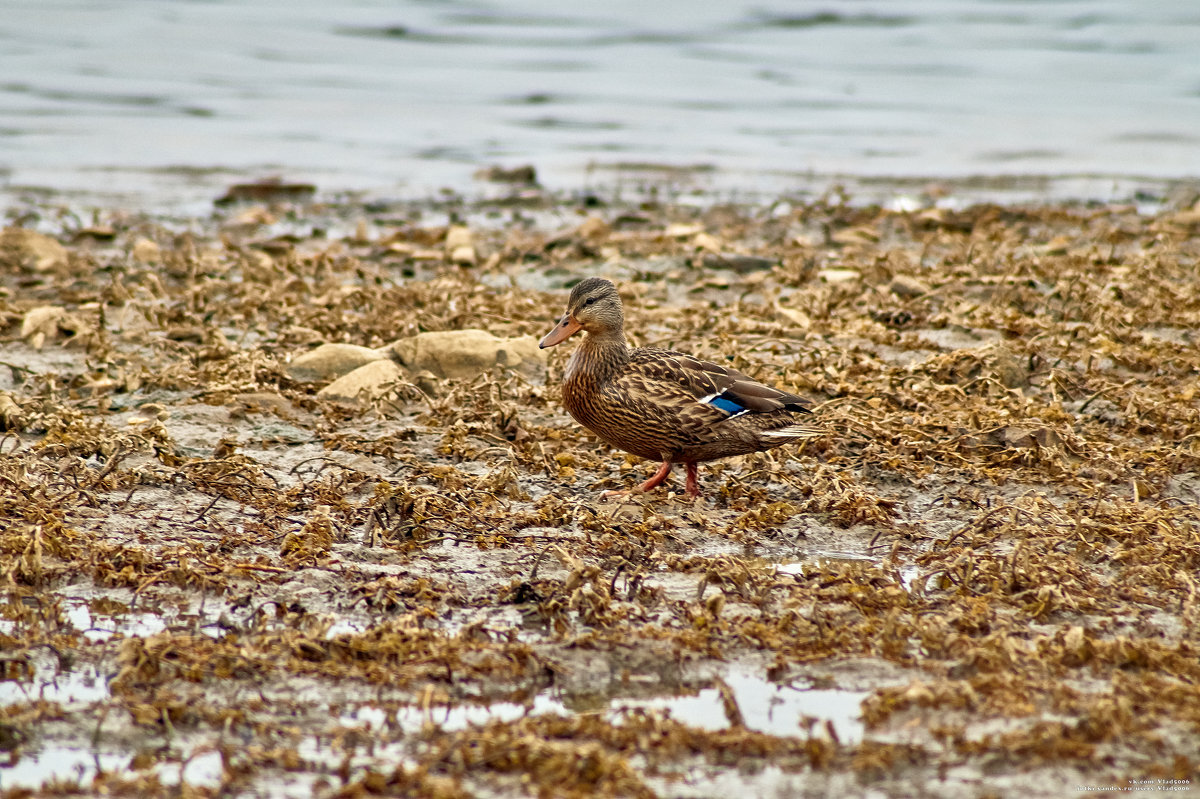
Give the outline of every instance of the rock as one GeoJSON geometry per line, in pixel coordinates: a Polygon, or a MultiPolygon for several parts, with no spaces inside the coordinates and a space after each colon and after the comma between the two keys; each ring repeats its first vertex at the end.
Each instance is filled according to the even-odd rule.
{"type": "Polygon", "coordinates": [[[1184,227],[1194,227],[1200,225],[1200,209],[1194,208],[1175,212],[1166,216],[1167,220],[1172,223],[1184,227]]]}
{"type": "Polygon", "coordinates": [[[473,234],[468,226],[457,224],[452,224],[447,228],[443,244],[445,249],[450,250],[461,247],[473,247],[473,234]]]}
{"type": "Polygon", "coordinates": [[[998,381],[1007,388],[1019,388],[1029,384],[1029,371],[1027,365],[1028,361],[1019,357],[1008,349],[997,349],[992,366],[993,371],[998,381]]]}
{"type": "Polygon", "coordinates": [[[131,255],[134,261],[145,264],[157,263],[161,261],[161,249],[159,245],[150,239],[144,238],[139,238],[134,245],[131,251],[131,255]]]}
{"type": "Polygon", "coordinates": [[[61,243],[50,237],[24,228],[9,228],[0,233],[0,266],[13,271],[47,271],[66,267],[68,263],[68,251],[61,243]]]}
{"type": "Polygon", "coordinates": [[[987,344],[999,341],[1003,337],[999,331],[985,329],[967,328],[960,325],[949,325],[944,328],[920,329],[915,332],[920,342],[929,346],[949,350],[975,349],[987,344]]]}
{"type": "Polygon", "coordinates": [[[812,326],[811,318],[804,312],[800,310],[776,305],[775,310],[777,314],[785,324],[792,326],[801,330],[807,330],[812,326]]]}
{"type": "Polygon", "coordinates": [[[316,191],[316,185],[299,182],[284,182],[281,178],[271,177],[255,182],[234,184],[230,186],[224,195],[214,200],[215,205],[225,205],[242,202],[303,202],[312,198],[316,191]]]}
{"type": "Polygon", "coordinates": [[[414,375],[414,381],[416,386],[425,394],[429,397],[437,397],[440,393],[439,384],[437,376],[427,370],[423,370],[414,375]]]}
{"type": "Polygon", "coordinates": [[[476,253],[473,247],[465,246],[455,248],[448,253],[449,261],[453,264],[463,266],[474,266],[477,262],[477,258],[476,253]]]}
{"type": "Polygon", "coordinates": [[[746,274],[761,270],[769,270],[775,266],[777,261],[768,258],[734,253],[714,253],[706,252],[701,260],[704,267],[714,269],[730,269],[740,274],[746,274]]]}
{"type": "Polygon", "coordinates": [[[663,234],[668,237],[680,239],[688,238],[703,233],[705,229],[702,224],[673,223],[666,226],[663,234]]]}
{"type": "Polygon", "coordinates": [[[905,275],[895,275],[888,285],[889,291],[898,296],[904,298],[915,298],[929,293],[930,289],[923,283],[915,278],[905,275]]]}
{"type": "Polygon", "coordinates": [[[1056,236],[1041,246],[1036,248],[1041,254],[1048,255],[1065,255],[1073,242],[1072,238],[1064,234],[1056,236]]]}
{"type": "Polygon", "coordinates": [[[828,283],[844,283],[857,281],[861,279],[861,274],[858,270],[845,268],[829,268],[820,270],[816,273],[818,278],[828,283]]]}
{"type": "Polygon", "coordinates": [[[1005,427],[994,433],[997,442],[1011,448],[1033,448],[1037,443],[1033,430],[1024,427],[1012,425],[1005,427]]]}
{"type": "Polygon", "coordinates": [[[604,238],[610,235],[612,231],[611,226],[602,218],[594,216],[588,216],[579,226],[575,232],[577,236],[587,239],[597,239],[604,238]]]}
{"type": "Polygon", "coordinates": [[[88,238],[103,241],[109,241],[115,238],[116,234],[116,230],[112,225],[94,224],[81,229],[74,234],[73,241],[80,241],[88,238]]]}
{"type": "Polygon", "coordinates": [[[1033,433],[1034,441],[1041,447],[1061,446],[1062,442],[1061,438],[1054,430],[1044,427],[1036,429],[1033,433]]]}
{"type": "Polygon", "coordinates": [[[41,350],[47,340],[53,341],[61,333],[75,334],[84,327],[80,320],[60,306],[40,306],[27,312],[22,322],[21,335],[34,349],[41,350]]]}
{"type": "Polygon", "coordinates": [[[867,226],[857,226],[836,231],[830,237],[833,242],[844,245],[859,244],[871,244],[879,242],[878,232],[874,228],[867,226]]]}
{"type": "Polygon", "coordinates": [[[508,168],[496,165],[476,171],[473,176],[479,180],[494,182],[522,184],[536,184],[537,180],[536,169],[531,165],[524,165],[508,168]]]}
{"type": "Polygon", "coordinates": [[[6,391],[0,391],[0,430],[7,431],[18,430],[24,425],[24,414],[21,408],[15,401],[10,393],[6,391]]]}
{"type": "Polygon", "coordinates": [[[720,240],[705,232],[696,235],[692,241],[693,246],[698,250],[713,254],[719,254],[722,248],[722,244],[720,240]]]}
{"type": "Polygon", "coordinates": [[[320,382],[340,378],[369,363],[388,358],[387,352],[350,344],[338,343],[326,343],[308,352],[296,357],[288,367],[288,373],[291,378],[299,382],[320,382]]]}
{"type": "Polygon", "coordinates": [[[449,228],[446,235],[445,244],[445,253],[452,264],[474,266],[477,262],[477,257],[473,242],[472,235],[468,227],[457,225],[449,228]]]}
{"type": "Polygon", "coordinates": [[[390,359],[378,359],[361,366],[340,377],[318,392],[317,396],[328,400],[356,402],[369,402],[386,395],[397,382],[407,380],[407,371],[390,359]]]}
{"type": "Polygon", "coordinates": [[[236,395],[230,405],[230,412],[233,417],[242,416],[251,413],[271,413],[277,416],[286,417],[291,414],[293,407],[290,401],[276,393],[261,391],[263,392],[246,392],[236,395]]]}
{"type": "Polygon", "coordinates": [[[274,225],[277,221],[277,217],[266,208],[261,206],[253,206],[241,210],[228,221],[228,226],[236,228],[250,228],[265,225],[274,225]]]}
{"type": "Polygon", "coordinates": [[[413,372],[428,370],[440,378],[468,379],[496,366],[526,370],[542,368],[546,360],[546,352],[538,348],[536,338],[532,336],[504,339],[482,330],[469,330],[430,332],[398,340],[387,347],[398,361],[413,372]]]}
{"type": "Polygon", "coordinates": [[[1170,210],[1182,210],[1189,209],[1200,210],[1200,182],[1181,182],[1176,184],[1166,192],[1163,202],[1164,207],[1170,210]]]}

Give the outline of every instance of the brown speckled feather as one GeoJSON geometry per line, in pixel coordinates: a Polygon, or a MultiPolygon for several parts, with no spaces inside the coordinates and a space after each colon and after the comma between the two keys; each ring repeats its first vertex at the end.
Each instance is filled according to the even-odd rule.
{"type": "Polygon", "coordinates": [[[611,445],[647,459],[664,461],[663,476],[670,463],[684,462],[689,465],[689,491],[693,491],[694,465],[698,462],[769,449],[798,439],[822,434],[819,428],[798,423],[797,417],[808,412],[804,398],[765,385],[738,371],[679,352],[647,348],[629,349],[622,334],[623,314],[616,288],[609,281],[591,278],[580,283],[572,293],[564,319],[545,338],[541,346],[554,346],[581,328],[589,333],[568,361],[563,387],[563,403],[574,419],[611,445]]]}
{"type": "Polygon", "coordinates": [[[677,352],[657,349],[639,348],[630,352],[630,368],[650,378],[666,383],[677,383],[692,395],[692,399],[698,400],[711,395],[722,394],[734,400],[751,412],[766,412],[784,409],[807,413],[807,401],[798,396],[769,387],[738,371],[677,352]]]}
{"type": "MultiPolygon", "coordinates": [[[[586,343],[578,348],[562,390],[565,408],[579,422],[613,446],[648,459],[677,462],[709,460],[773,448],[803,435],[762,438],[761,433],[795,426],[797,413],[808,413],[801,398],[767,387],[740,373],[676,352],[652,349],[627,350],[628,361],[607,380],[597,380],[586,366],[593,357],[611,353],[593,353],[586,343]],[[750,412],[734,417],[699,399],[730,389],[744,401],[750,412]]],[[[807,435],[820,434],[812,427],[807,435]]]]}

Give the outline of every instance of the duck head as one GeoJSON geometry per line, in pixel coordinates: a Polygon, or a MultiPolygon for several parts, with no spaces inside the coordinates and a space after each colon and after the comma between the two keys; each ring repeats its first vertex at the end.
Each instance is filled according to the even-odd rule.
{"type": "Polygon", "coordinates": [[[592,277],[582,281],[574,287],[568,300],[567,311],[558,323],[540,342],[540,349],[558,345],[581,329],[592,335],[622,330],[623,324],[623,311],[619,294],[614,284],[607,279],[592,277]]]}

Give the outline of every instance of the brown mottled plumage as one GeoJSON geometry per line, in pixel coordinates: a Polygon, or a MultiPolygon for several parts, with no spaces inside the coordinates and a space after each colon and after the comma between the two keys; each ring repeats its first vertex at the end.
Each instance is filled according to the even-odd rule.
{"type": "Polygon", "coordinates": [[[809,413],[804,398],[763,385],[740,372],[678,352],[647,348],[629,349],[623,334],[623,310],[617,289],[610,281],[594,277],[583,280],[571,291],[566,314],[540,344],[542,348],[557,345],[581,329],[588,333],[569,360],[562,389],[564,405],[575,420],[613,446],[646,459],[662,461],[659,471],[636,490],[647,491],[662,483],[674,463],[683,463],[687,470],[687,493],[699,496],[698,462],[765,450],[822,432],[817,428],[796,423],[796,415],[809,413]]]}

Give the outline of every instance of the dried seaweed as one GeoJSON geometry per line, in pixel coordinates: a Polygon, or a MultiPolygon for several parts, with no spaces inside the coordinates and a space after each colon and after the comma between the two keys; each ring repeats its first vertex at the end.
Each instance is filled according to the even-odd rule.
{"type": "MultiPolygon", "coordinates": [[[[130,766],[46,782],[43,794],[186,795],[234,794],[286,774],[305,792],[342,796],[653,796],[672,781],[764,767],[911,794],[948,772],[1016,780],[1030,796],[1143,779],[1198,781],[1194,739],[1200,731],[1200,434],[1200,240],[1186,214],[1110,206],[928,208],[914,213],[818,201],[781,214],[736,206],[608,208],[565,230],[540,222],[441,224],[410,208],[364,220],[361,208],[308,206],[285,221],[300,230],[307,215],[338,214],[345,238],[280,233],[278,210],[232,208],[184,233],[160,220],[114,216],[67,248],[70,269],[0,266],[0,321],[9,339],[0,402],[0,683],[25,695],[3,707],[0,747],[18,761],[63,740],[97,753],[119,751],[130,766]],[[563,414],[556,394],[565,356],[555,351],[544,374],[496,369],[462,381],[421,375],[356,407],[329,402],[288,371],[289,358],[321,341],[379,347],[416,332],[481,328],[505,337],[544,333],[572,280],[595,272],[615,277],[625,296],[630,336],[638,343],[682,348],[811,396],[828,434],[799,446],[710,465],[699,504],[680,499],[677,485],[625,502],[600,502],[603,489],[627,487],[650,466],[604,447],[563,414]],[[775,681],[864,688],[862,741],[812,721],[789,736],[760,733],[719,673],[728,664],[755,664],[775,681]],[[718,730],[686,724],[659,710],[597,711],[640,687],[662,696],[707,687],[720,696],[718,730]],[[401,724],[404,711],[535,703],[551,695],[565,709],[461,724],[401,724]],[[91,704],[36,697],[87,666],[109,687],[91,704]],[[218,762],[204,787],[181,776],[206,757],[218,762]],[[346,708],[379,710],[378,726],[348,722],[346,708]]],[[[976,795],[966,779],[945,795],[976,795]]]]}

